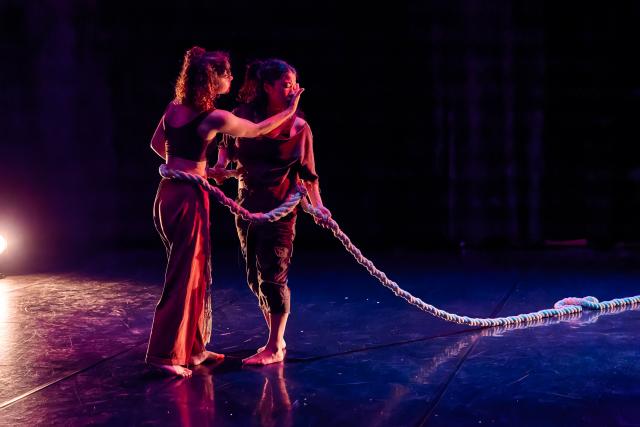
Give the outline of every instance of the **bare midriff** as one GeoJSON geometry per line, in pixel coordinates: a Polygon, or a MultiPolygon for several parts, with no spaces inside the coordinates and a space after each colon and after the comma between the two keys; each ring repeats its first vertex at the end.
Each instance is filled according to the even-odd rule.
{"type": "Polygon", "coordinates": [[[178,170],[195,175],[206,176],[206,161],[195,161],[173,156],[167,156],[166,165],[171,169],[178,170]]]}

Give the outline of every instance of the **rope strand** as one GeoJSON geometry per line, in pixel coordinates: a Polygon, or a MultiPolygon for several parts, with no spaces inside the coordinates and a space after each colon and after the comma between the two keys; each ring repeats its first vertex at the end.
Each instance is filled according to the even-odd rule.
{"type": "Polygon", "coordinates": [[[391,280],[368,259],[362,253],[351,241],[347,235],[342,231],[336,221],[317,210],[304,198],[306,194],[305,188],[300,185],[287,199],[281,206],[267,213],[251,213],[226,196],[220,189],[211,185],[203,177],[169,169],[163,164],[160,168],[160,174],[166,178],[174,178],[192,181],[201,185],[215,197],[218,201],[245,220],[254,222],[275,221],[285,216],[293,210],[297,204],[301,203],[303,210],[314,217],[317,224],[331,231],[344,247],[355,259],[361,265],[384,286],[390,290],[397,296],[420,309],[434,316],[450,322],[472,326],[489,327],[516,325],[540,321],[551,317],[573,315],[581,313],[583,309],[605,311],[624,306],[637,306],[640,302],[640,295],[600,302],[594,296],[565,298],[555,303],[553,309],[545,309],[534,312],[504,317],[490,318],[474,318],[447,312],[425,302],[399,287],[397,283],[391,280]]]}
{"type": "Polygon", "coordinates": [[[191,174],[181,171],[168,168],[165,163],[159,167],[160,175],[165,178],[185,180],[199,184],[216,198],[220,203],[228,208],[234,214],[240,216],[243,220],[260,223],[267,222],[274,222],[284,217],[293,211],[300,201],[306,194],[306,190],[303,185],[298,185],[295,191],[291,193],[282,205],[266,213],[259,212],[253,213],[239,205],[233,200],[227,197],[219,188],[212,185],[202,176],[191,174]]]}

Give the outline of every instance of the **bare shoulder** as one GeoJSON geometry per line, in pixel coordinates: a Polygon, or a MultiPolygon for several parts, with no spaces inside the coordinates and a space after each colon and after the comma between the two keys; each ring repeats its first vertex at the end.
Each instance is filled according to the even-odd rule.
{"type": "Polygon", "coordinates": [[[183,115],[188,115],[192,113],[192,109],[188,107],[183,104],[179,103],[174,100],[171,100],[167,105],[166,110],[165,108],[165,113],[169,113],[183,115]]]}
{"type": "Polygon", "coordinates": [[[173,113],[176,109],[178,106],[179,105],[174,102],[176,101],[172,101],[168,103],[165,109],[164,114],[166,116],[173,114],[173,113]]]}
{"type": "Polygon", "coordinates": [[[164,114],[165,118],[171,126],[181,126],[194,118],[198,113],[190,108],[182,104],[177,103],[173,101],[168,104],[164,114]]]}
{"type": "Polygon", "coordinates": [[[232,113],[226,110],[219,109],[215,109],[209,113],[208,116],[209,117],[217,117],[228,118],[228,117],[233,115],[232,113]]]}
{"type": "Polygon", "coordinates": [[[208,126],[212,126],[218,128],[223,126],[228,123],[230,119],[234,117],[234,115],[228,111],[220,109],[216,109],[211,112],[207,116],[205,121],[207,122],[208,126]]]}

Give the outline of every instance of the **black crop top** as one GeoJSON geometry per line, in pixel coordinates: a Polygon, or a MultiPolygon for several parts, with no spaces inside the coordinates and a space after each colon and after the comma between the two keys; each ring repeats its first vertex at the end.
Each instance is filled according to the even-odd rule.
{"type": "Polygon", "coordinates": [[[163,126],[166,138],[166,152],[168,156],[173,156],[194,161],[202,161],[206,160],[206,150],[209,142],[201,138],[197,131],[198,127],[211,111],[204,111],[189,122],[184,125],[177,127],[173,127],[163,119],[163,126]]]}

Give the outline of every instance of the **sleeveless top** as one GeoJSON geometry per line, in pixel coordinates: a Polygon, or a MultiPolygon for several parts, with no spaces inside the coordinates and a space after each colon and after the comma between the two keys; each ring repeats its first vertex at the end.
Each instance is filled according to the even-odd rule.
{"type": "Polygon", "coordinates": [[[166,138],[166,152],[168,156],[173,156],[198,162],[206,160],[206,153],[208,142],[199,136],[197,131],[198,127],[212,110],[202,112],[189,122],[181,126],[175,127],[171,126],[167,121],[163,119],[163,127],[166,138]]]}

